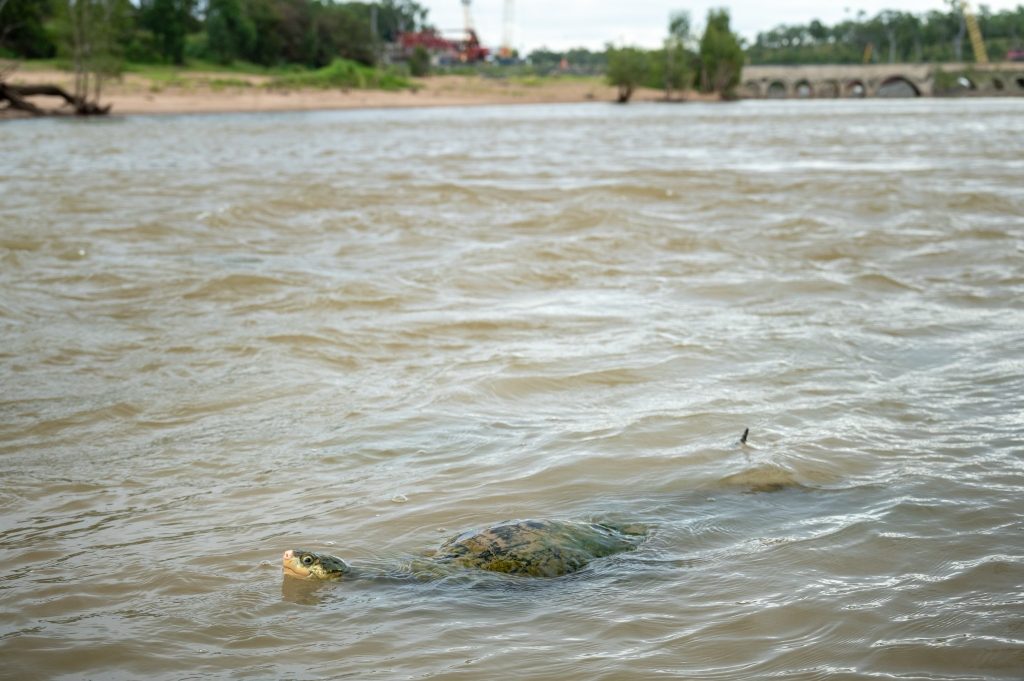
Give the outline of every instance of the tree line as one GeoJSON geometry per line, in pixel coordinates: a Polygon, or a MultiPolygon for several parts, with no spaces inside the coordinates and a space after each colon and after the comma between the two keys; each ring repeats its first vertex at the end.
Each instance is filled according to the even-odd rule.
{"type": "MultiPolygon", "coordinates": [[[[239,61],[265,66],[297,65],[320,69],[340,59],[376,66],[385,44],[395,41],[400,32],[428,29],[427,10],[414,0],[378,0],[372,3],[325,0],[0,0],[0,57],[31,58],[67,57],[84,79],[94,73],[96,89],[104,78],[115,75],[121,62],[184,64],[188,58],[227,64],[239,61]]],[[[536,72],[563,70],[571,62],[573,70],[606,74],[610,82],[619,88],[619,101],[627,101],[637,87],[665,88],[667,92],[694,88],[729,96],[737,84],[744,59],[740,38],[731,31],[727,10],[711,10],[699,39],[692,31],[689,13],[677,12],[670,18],[668,35],[661,48],[654,50],[609,45],[602,53],[580,49],[559,53],[539,49],[527,57],[528,67],[536,72]]],[[[84,97],[87,85],[75,92],[84,97]]]]}
{"type": "MultiPolygon", "coordinates": [[[[863,12],[833,25],[828,25],[816,20],[805,24],[781,25],[758,35],[756,41],[746,49],[749,64],[848,64],[868,62],[892,63],[901,62],[957,62],[973,60],[965,19],[958,2],[947,1],[948,11],[932,11],[922,14],[885,10],[872,17],[863,12]]],[[[994,12],[981,4],[976,16],[988,53],[993,60],[1002,60],[1009,51],[1024,49],[1024,6],[1018,5],[1016,9],[994,12]]]]}
{"type": "Polygon", "coordinates": [[[627,102],[637,87],[664,89],[668,99],[675,92],[695,89],[707,93],[717,93],[724,98],[733,97],[745,59],[741,38],[730,29],[730,13],[725,9],[710,9],[700,38],[694,32],[690,14],[679,10],[670,15],[667,35],[661,48],[649,50],[636,47],[607,45],[603,52],[593,52],[581,48],[562,52],[538,50],[531,53],[529,59],[533,67],[543,73],[562,71],[590,74],[605,74],[609,82],[617,87],[619,102],[627,102]]]}
{"type": "Polygon", "coordinates": [[[581,47],[563,51],[557,51],[544,48],[530,52],[528,58],[531,68],[542,74],[564,73],[588,75],[605,75],[610,83],[618,88],[618,101],[628,101],[638,87],[664,89],[670,99],[675,91],[696,89],[705,92],[717,92],[727,98],[733,96],[744,61],[742,39],[731,30],[729,12],[725,9],[711,9],[704,29],[697,37],[688,11],[676,11],[669,16],[669,30],[661,48],[645,49],[639,47],[606,45],[604,50],[589,50],[581,47]]]}
{"type": "MultiPolygon", "coordinates": [[[[31,58],[63,57],[98,73],[113,73],[121,62],[182,64],[191,59],[227,64],[238,61],[265,66],[297,65],[312,68],[325,67],[340,57],[373,67],[381,59],[383,45],[394,41],[400,32],[429,29],[427,9],[414,0],[375,0],[371,2],[346,2],[339,0],[0,0],[0,57],[31,58]]],[[[669,92],[692,88],[729,95],[736,86],[743,63],[774,64],[965,61],[972,59],[966,25],[958,0],[947,0],[948,10],[916,14],[886,10],[872,17],[863,12],[831,26],[815,20],[805,24],[780,26],[759,34],[750,46],[730,30],[728,11],[712,9],[698,38],[685,11],[672,14],[663,46],[653,50],[609,45],[602,52],[579,49],[559,52],[543,49],[533,51],[526,60],[534,72],[572,72],[605,75],[620,88],[620,98],[627,100],[636,87],[664,88],[669,92]]],[[[1024,49],[1024,6],[995,13],[982,4],[976,16],[992,59],[1002,59],[1008,51],[1024,49]]]]}
{"type": "Polygon", "coordinates": [[[105,42],[114,58],[141,63],[184,64],[188,58],[228,64],[238,60],[264,66],[299,65],[318,69],[341,57],[372,66],[378,61],[381,45],[393,41],[400,31],[421,29],[426,23],[428,11],[414,0],[380,0],[376,2],[334,2],[330,0],[134,0],[0,0],[0,56],[31,59],[69,56],[67,33],[79,16],[97,16],[97,28],[101,19],[111,39],[105,42]]]}

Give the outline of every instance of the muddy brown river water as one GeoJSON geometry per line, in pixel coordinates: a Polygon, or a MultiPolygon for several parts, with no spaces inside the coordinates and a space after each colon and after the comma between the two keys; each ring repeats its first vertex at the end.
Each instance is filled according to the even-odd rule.
{"type": "Polygon", "coordinates": [[[748,102],[732,105],[582,105],[9,122],[0,127],[0,677],[30,679],[652,679],[1020,679],[1024,663],[1024,99],[748,102]],[[646,524],[651,534],[638,550],[603,558],[573,576],[533,580],[460,571],[432,581],[370,580],[317,585],[281,576],[280,553],[297,546],[327,550],[354,562],[397,565],[459,531],[514,517],[646,524]]]}

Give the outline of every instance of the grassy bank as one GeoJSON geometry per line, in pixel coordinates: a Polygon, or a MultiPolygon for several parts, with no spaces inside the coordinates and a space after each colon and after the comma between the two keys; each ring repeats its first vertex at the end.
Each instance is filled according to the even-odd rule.
{"type": "MultiPolygon", "coordinates": [[[[396,69],[368,67],[352,61],[339,59],[322,68],[313,70],[295,66],[267,67],[244,63],[226,65],[200,61],[190,61],[183,65],[123,63],[120,79],[146,83],[152,92],[159,92],[169,88],[189,89],[202,88],[218,89],[267,87],[277,89],[363,89],[392,91],[413,88],[413,82],[396,69]]],[[[25,75],[35,72],[72,72],[71,64],[65,60],[51,59],[47,60],[27,60],[17,62],[19,72],[25,75]]]]}
{"type": "Polygon", "coordinates": [[[336,59],[330,65],[313,71],[297,72],[278,76],[269,81],[268,86],[276,88],[353,89],[371,89],[389,91],[394,91],[413,88],[412,82],[394,69],[367,67],[351,60],[336,59]]]}
{"type": "MultiPolygon", "coordinates": [[[[409,78],[397,70],[373,69],[338,61],[322,69],[267,69],[245,65],[223,65],[192,62],[183,67],[143,64],[127,64],[120,78],[105,83],[101,100],[119,114],[154,114],[318,110],[331,109],[460,106],[563,103],[614,100],[614,89],[601,78],[562,75],[544,76],[519,72],[458,74],[438,73],[425,78],[409,78]]],[[[7,78],[13,84],[54,84],[69,90],[73,87],[73,73],[53,60],[24,63],[7,78]]],[[[662,91],[645,91],[635,96],[652,102],[664,96],[662,91]]]]}
{"type": "MultiPolygon", "coordinates": [[[[368,67],[353,61],[338,59],[323,68],[312,70],[297,66],[265,67],[247,63],[235,63],[228,65],[192,60],[183,65],[124,63],[120,77],[113,80],[107,87],[154,93],[172,91],[203,91],[246,90],[250,91],[355,90],[394,92],[421,89],[424,80],[407,77],[404,67],[368,67]]],[[[460,90],[472,94],[497,88],[521,93],[527,97],[529,91],[568,87],[603,88],[604,80],[602,76],[569,74],[539,74],[524,66],[481,65],[476,67],[463,66],[436,69],[430,78],[445,90],[460,90]]],[[[25,80],[33,80],[31,73],[65,73],[70,80],[71,64],[63,59],[19,61],[17,73],[25,80]]]]}

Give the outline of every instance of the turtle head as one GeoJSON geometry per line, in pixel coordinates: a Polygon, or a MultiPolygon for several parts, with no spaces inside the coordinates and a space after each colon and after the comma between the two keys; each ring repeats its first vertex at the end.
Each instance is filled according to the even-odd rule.
{"type": "Polygon", "coordinates": [[[340,559],[334,556],[301,549],[290,549],[285,551],[282,558],[283,575],[304,579],[327,580],[336,580],[342,578],[351,571],[350,566],[340,559]]]}

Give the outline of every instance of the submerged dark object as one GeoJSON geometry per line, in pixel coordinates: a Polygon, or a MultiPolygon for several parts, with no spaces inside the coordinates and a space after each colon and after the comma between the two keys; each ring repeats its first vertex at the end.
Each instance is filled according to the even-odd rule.
{"type": "Polygon", "coordinates": [[[514,575],[537,577],[554,577],[576,572],[595,559],[635,549],[644,539],[643,529],[621,529],[602,524],[551,520],[520,520],[505,522],[482,529],[464,532],[448,539],[436,550],[406,566],[395,570],[366,570],[353,566],[334,556],[301,549],[292,549],[284,552],[282,559],[283,573],[288,576],[306,579],[334,580],[365,576],[411,577],[434,574],[444,575],[447,567],[467,568],[514,575]]]}

